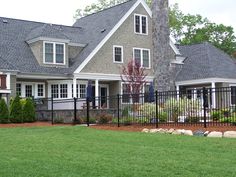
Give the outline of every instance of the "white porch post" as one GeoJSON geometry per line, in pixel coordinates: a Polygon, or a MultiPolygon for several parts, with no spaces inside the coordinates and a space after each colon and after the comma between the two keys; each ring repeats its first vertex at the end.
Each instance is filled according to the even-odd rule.
{"type": "Polygon", "coordinates": [[[197,89],[195,87],[194,89],[193,92],[194,90],[193,95],[193,99],[196,100],[197,98],[197,89]]]}
{"type": "Polygon", "coordinates": [[[76,88],[77,80],[76,78],[73,78],[73,97],[76,97],[77,96],[77,92],[76,88]]]}
{"type": "Polygon", "coordinates": [[[176,85],[177,96],[177,100],[179,100],[180,95],[179,94],[179,85],[176,85]]]}
{"type": "Polygon", "coordinates": [[[98,107],[99,105],[99,99],[98,101],[99,93],[99,81],[97,78],[95,81],[95,106],[98,107]]]}
{"type": "Polygon", "coordinates": [[[216,100],[215,87],[215,82],[213,82],[211,83],[212,93],[212,108],[216,108],[216,100]]]}
{"type": "Polygon", "coordinates": [[[11,90],[9,89],[11,89],[10,84],[11,77],[10,73],[7,73],[6,81],[6,85],[7,89],[11,90]]]}

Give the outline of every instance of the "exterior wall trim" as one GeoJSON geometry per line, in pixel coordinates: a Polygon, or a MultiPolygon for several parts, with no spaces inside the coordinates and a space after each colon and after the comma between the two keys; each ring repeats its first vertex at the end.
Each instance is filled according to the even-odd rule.
{"type": "Polygon", "coordinates": [[[176,86],[185,85],[189,85],[200,84],[209,83],[209,84],[213,82],[218,83],[216,82],[231,83],[236,83],[236,79],[219,78],[218,78],[208,78],[204,79],[198,79],[194,80],[182,81],[176,82],[176,86]]]}

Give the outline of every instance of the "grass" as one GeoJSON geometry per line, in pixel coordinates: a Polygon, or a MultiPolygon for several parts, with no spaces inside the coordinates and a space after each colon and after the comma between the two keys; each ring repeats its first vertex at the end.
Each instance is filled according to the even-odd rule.
{"type": "Polygon", "coordinates": [[[134,176],[141,177],[145,176],[149,177],[154,176],[179,176],[183,177],[200,176],[236,176],[236,139],[214,139],[199,137],[193,137],[169,135],[120,132],[96,130],[90,128],[74,126],[75,127],[58,127],[24,128],[4,128],[0,129],[0,176],[6,177],[11,176],[18,177],[47,177],[45,176],[54,177],[68,177],[81,176],[96,177],[94,176],[110,177],[114,176],[121,177],[129,177],[134,176]]]}

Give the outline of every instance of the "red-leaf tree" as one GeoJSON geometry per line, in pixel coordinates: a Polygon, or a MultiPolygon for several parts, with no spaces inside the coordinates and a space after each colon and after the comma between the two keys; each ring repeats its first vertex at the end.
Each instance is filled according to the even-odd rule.
{"type": "Polygon", "coordinates": [[[132,60],[128,62],[128,63],[126,66],[122,66],[121,74],[120,74],[122,82],[126,85],[126,87],[128,94],[131,94],[133,99],[133,102],[138,102],[139,98],[139,94],[142,93],[143,89],[143,88],[146,84],[146,78],[147,74],[145,72],[145,68],[141,67],[140,63],[138,61],[132,60]]]}

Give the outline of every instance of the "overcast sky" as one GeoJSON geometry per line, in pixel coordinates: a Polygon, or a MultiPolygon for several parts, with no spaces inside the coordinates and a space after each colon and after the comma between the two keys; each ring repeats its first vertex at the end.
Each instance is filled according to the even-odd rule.
{"type": "MultiPolygon", "coordinates": [[[[93,2],[96,2],[96,0],[2,0],[0,4],[0,17],[7,17],[28,20],[67,25],[72,25],[74,21],[73,16],[77,8],[83,8],[87,5],[93,2]]],[[[236,0],[169,0],[170,4],[178,3],[181,10],[185,13],[195,14],[199,14],[207,18],[213,22],[220,23],[227,25],[233,26],[236,32],[236,0]]]]}

